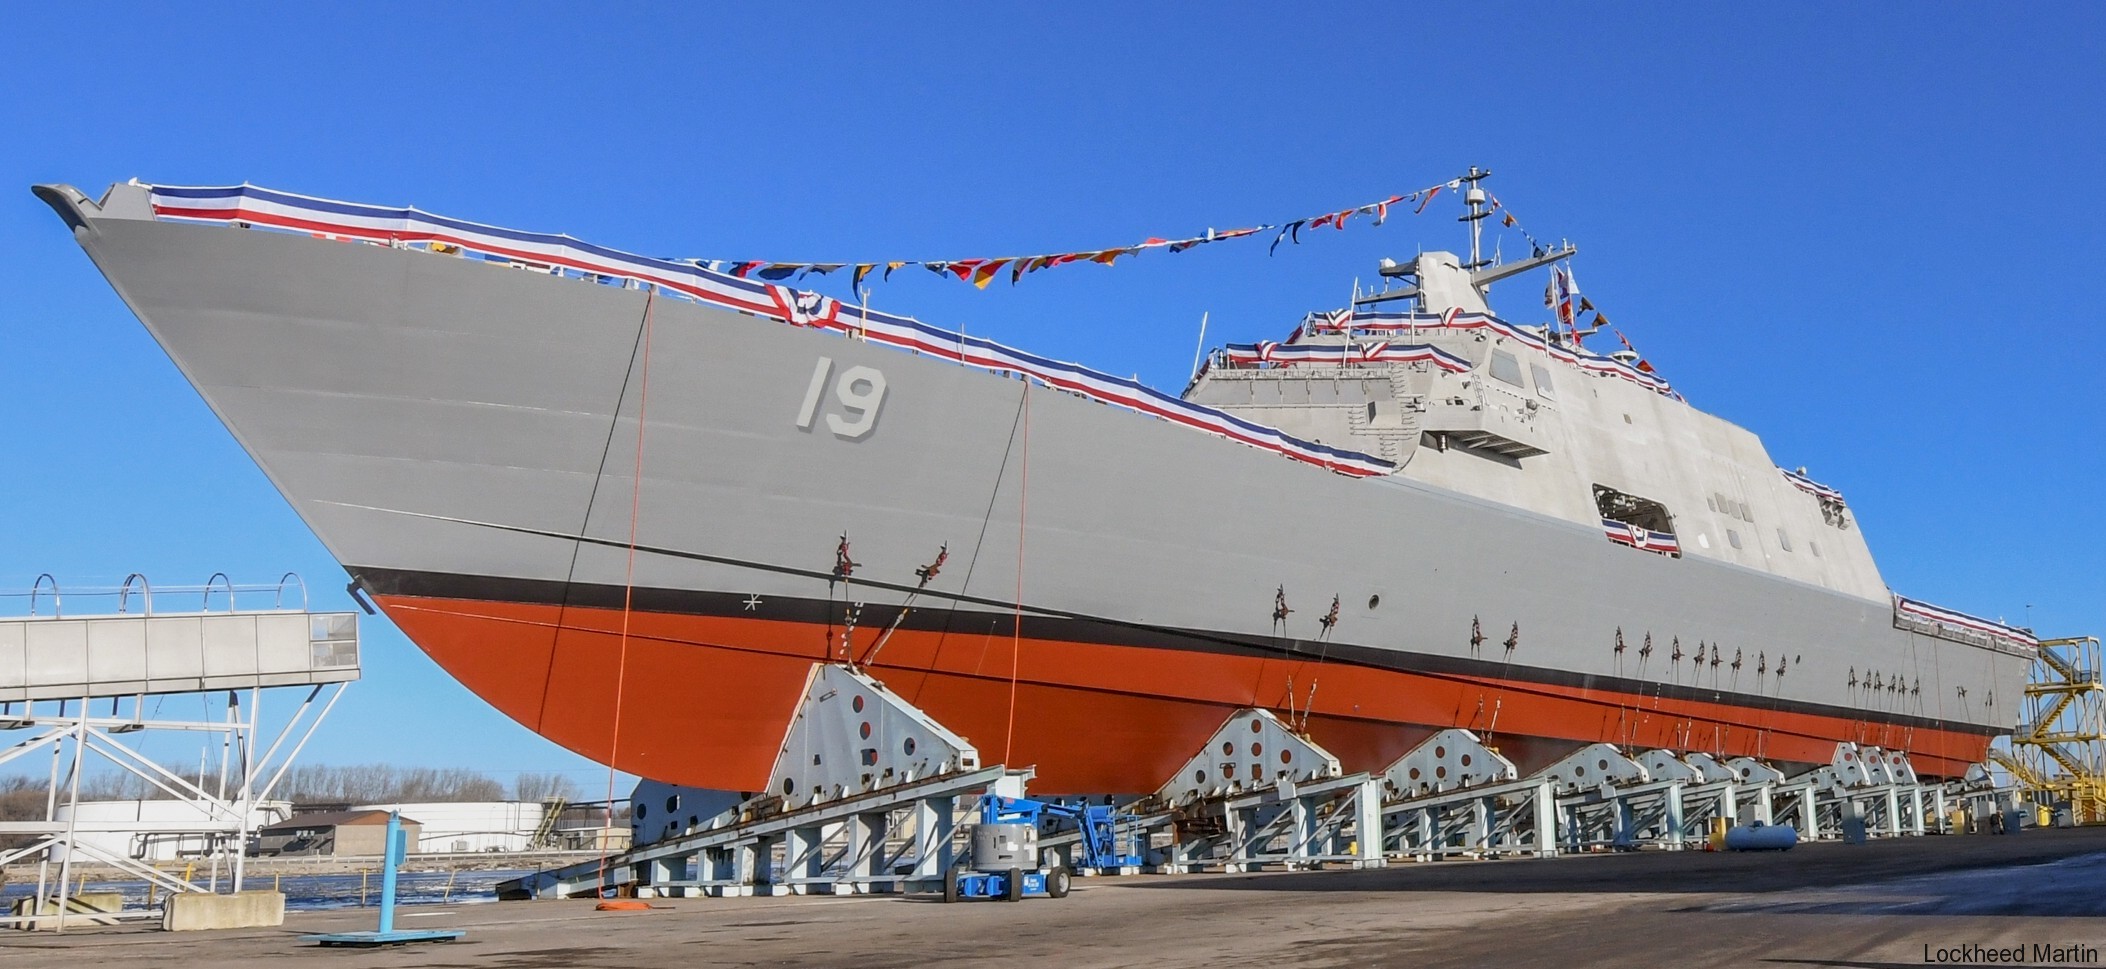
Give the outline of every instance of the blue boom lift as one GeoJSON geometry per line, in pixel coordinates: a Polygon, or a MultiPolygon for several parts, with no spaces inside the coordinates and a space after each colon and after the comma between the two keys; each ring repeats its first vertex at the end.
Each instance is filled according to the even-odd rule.
{"type": "Polygon", "coordinates": [[[973,850],[967,864],[945,873],[944,900],[998,899],[1017,901],[1025,897],[1066,897],[1071,886],[1072,872],[1065,866],[1044,867],[1036,848],[1039,833],[1055,834],[1072,827],[1078,834],[1076,860],[1081,867],[1104,870],[1140,865],[1138,844],[1121,844],[1134,838],[1121,828],[1132,816],[1118,813],[1108,805],[1072,805],[987,794],[979,799],[979,818],[972,835],[973,850]]]}

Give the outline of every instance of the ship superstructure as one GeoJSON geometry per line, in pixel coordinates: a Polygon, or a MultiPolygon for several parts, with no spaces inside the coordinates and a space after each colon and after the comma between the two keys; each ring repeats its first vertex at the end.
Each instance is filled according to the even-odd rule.
{"type": "Polygon", "coordinates": [[[1633,355],[1596,353],[1566,331],[1501,320],[1486,300],[1491,285],[1570,256],[1556,249],[1510,265],[1430,251],[1386,271],[1407,284],[1304,322],[1288,340],[1222,348],[1181,396],[805,291],[549,236],[259,189],[117,185],[98,202],[64,186],[38,189],[194,385],[368,595],[447,670],[511,717],[575,750],[663,782],[742,791],[765,781],[814,661],[849,659],[1004,763],[1034,763],[1046,792],[1150,792],[1236,708],[1274,708],[1355,770],[1387,763],[1438,728],[1460,725],[1492,738],[1525,770],[1594,741],[1823,764],[1842,740],[1905,750],[1924,774],[1960,773],[2013,721],[2033,643],[2028,632],[1889,594],[1841,494],[1774,463],[1754,434],[1691,407],[1633,355]]]}

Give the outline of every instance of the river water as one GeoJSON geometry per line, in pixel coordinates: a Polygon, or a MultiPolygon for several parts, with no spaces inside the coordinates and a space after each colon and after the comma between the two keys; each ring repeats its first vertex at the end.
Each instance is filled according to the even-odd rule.
{"type": "MultiPolygon", "coordinates": [[[[276,889],[286,893],[288,910],[324,910],[378,905],[382,878],[377,874],[310,874],[275,876],[250,876],[244,880],[244,889],[276,889]]],[[[495,901],[495,884],[530,873],[525,870],[480,870],[453,872],[403,872],[398,875],[397,904],[409,905],[477,903],[495,901]]],[[[122,892],[126,908],[141,908],[147,903],[146,883],[89,880],[85,883],[87,892],[122,892]]],[[[35,868],[16,868],[9,872],[11,882],[0,889],[0,909],[11,909],[14,899],[34,895],[35,868]]]]}

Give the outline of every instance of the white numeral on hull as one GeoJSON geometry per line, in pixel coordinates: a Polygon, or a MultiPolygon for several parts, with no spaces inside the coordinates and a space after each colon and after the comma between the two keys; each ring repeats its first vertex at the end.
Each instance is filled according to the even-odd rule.
{"type": "MultiPolygon", "coordinates": [[[[886,380],[882,373],[874,368],[857,365],[843,370],[834,386],[834,396],[843,414],[825,414],[827,428],[837,436],[853,440],[867,435],[873,428],[887,388],[886,380]]],[[[820,411],[822,395],[834,362],[830,357],[819,357],[794,424],[799,430],[809,430],[820,411]]]]}

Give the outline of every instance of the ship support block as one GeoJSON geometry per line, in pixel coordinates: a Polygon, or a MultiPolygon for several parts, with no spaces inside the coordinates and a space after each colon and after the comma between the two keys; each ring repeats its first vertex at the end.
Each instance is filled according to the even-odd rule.
{"type": "MultiPolygon", "coordinates": [[[[1589,744],[1528,776],[1466,729],[1441,730],[1378,773],[1343,773],[1335,756],[1287,722],[1264,710],[1238,709],[1155,794],[1127,802],[1116,823],[1147,864],[1104,871],[1072,867],[1075,832],[1042,830],[1039,845],[1041,863],[1086,875],[1382,867],[1393,861],[1555,855],[1604,850],[1677,850],[1702,842],[1715,827],[1755,823],[1793,824],[1802,840],[1920,835],[1941,825],[1948,795],[1993,802],[2001,792],[1976,784],[1963,790],[1920,783],[1903,753],[1839,744],[1830,763],[1793,778],[1759,760],[1654,749],[1632,756],[1609,744],[1589,744]]],[[[816,666],[802,711],[787,738],[772,791],[616,856],[501,884],[500,897],[647,895],[847,894],[940,890],[957,861],[968,799],[983,793],[1022,798],[1031,771],[979,765],[971,745],[852,667],[816,666]],[[920,756],[910,763],[894,762],[890,749],[920,756]]]]}

